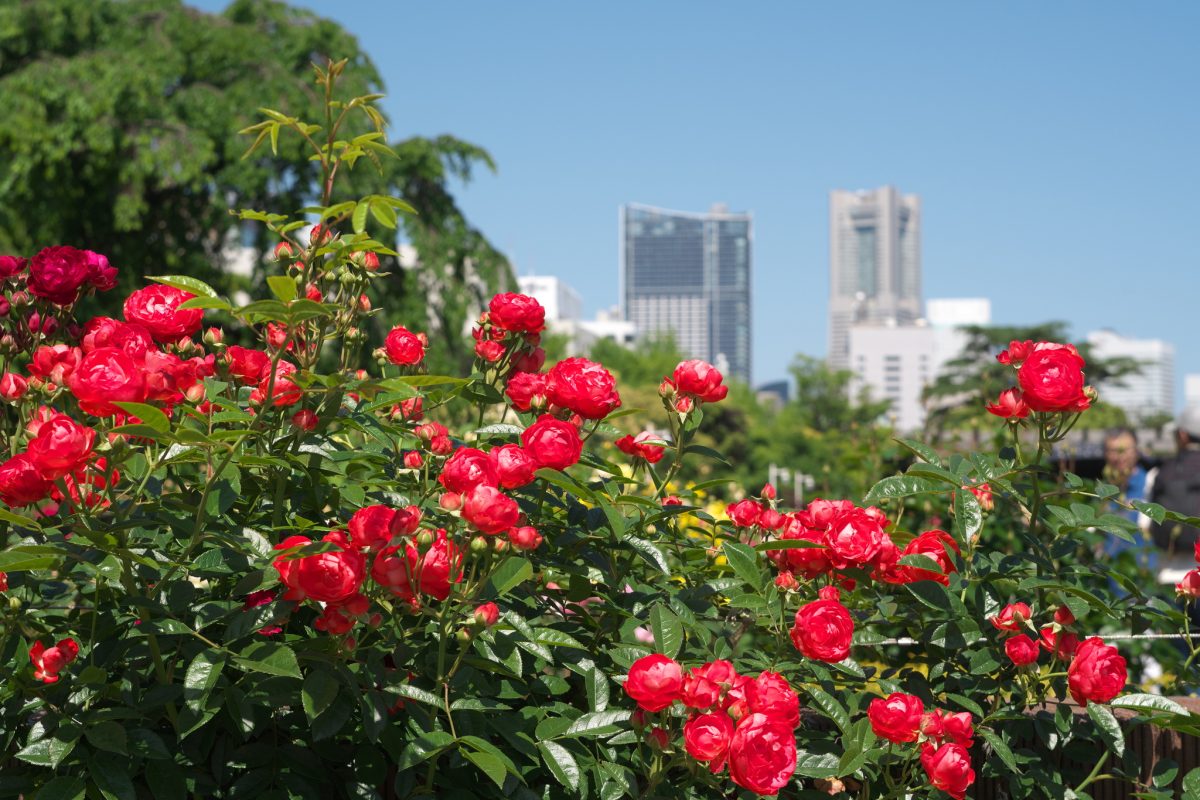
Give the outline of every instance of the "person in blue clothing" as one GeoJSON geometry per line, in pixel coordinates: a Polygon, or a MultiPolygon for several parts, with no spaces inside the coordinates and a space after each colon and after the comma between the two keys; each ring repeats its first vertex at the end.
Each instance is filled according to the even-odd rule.
{"type": "MultiPolygon", "coordinates": [[[[1121,489],[1120,499],[1124,501],[1145,501],[1150,499],[1157,468],[1147,470],[1141,465],[1136,433],[1132,429],[1123,427],[1110,430],[1104,440],[1105,465],[1103,471],[1103,480],[1121,489]]],[[[1137,523],[1139,528],[1136,544],[1132,544],[1112,534],[1105,549],[1108,556],[1114,556],[1125,550],[1136,549],[1139,563],[1151,570],[1156,568],[1156,554],[1153,542],[1149,535],[1149,519],[1135,510],[1129,510],[1114,505],[1113,512],[1118,513],[1137,523]]]]}

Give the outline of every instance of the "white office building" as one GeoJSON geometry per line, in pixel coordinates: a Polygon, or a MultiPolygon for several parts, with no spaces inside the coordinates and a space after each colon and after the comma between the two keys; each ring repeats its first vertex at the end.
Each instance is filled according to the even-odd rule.
{"type": "Polygon", "coordinates": [[[585,355],[597,340],[609,338],[628,348],[636,339],[636,329],[633,324],[621,318],[619,308],[598,312],[593,320],[583,320],[583,305],[581,296],[574,288],[556,276],[538,275],[527,275],[518,278],[519,291],[537,300],[546,310],[545,318],[548,332],[566,337],[566,351],[569,356],[585,355]]]}
{"type": "Polygon", "coordinates": [[[1175,382],[1174,349],[1173,344],[1157,339],[1136,339],[1123,336],[1109,329],[1089,333],[1087,339],[1093,355],[1100,358],[1129,357],[1141,363],[1140,372],[1126,376],[1118,381],[1106,383],[1097,386],[1102,401],[1122,408],[1133,423],[1139,423],[1156,414],[1174,415],[1175,407],[1174,397],[1175,382]]]}

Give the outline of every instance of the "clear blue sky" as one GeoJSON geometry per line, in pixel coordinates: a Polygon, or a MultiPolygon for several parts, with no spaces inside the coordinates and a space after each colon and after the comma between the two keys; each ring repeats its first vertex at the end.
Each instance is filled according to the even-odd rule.
{"type": "MultiPolygon", "coordinates": [[[[934,3],[642,2],[412,2],[305,0],[297,4],[338,21],[358,36],[386,80],[394,137],[450,132],[487,147],[498,162],[498,175],[483,175],[458,194],[469,218],[512,258],[518,271],[558,274],[582,292],[589,312],[617,303],[617,208],[628,200],[699,212],[717,201],[755,213],[754,351],[756,383],[783,377],[793,353],[825,354],[828,285],[827,192],[891,184],[922,197],[924,296],[989,296],[998,324],[1067,319],[1077,337],[1096,327],[1174,342],[1178,373],[1200,372],[1200,105],[1199,4],[1183,2],[934,3]]],[[[224,0],[201,0],[193,5],[219,11],[224,0]]]]}

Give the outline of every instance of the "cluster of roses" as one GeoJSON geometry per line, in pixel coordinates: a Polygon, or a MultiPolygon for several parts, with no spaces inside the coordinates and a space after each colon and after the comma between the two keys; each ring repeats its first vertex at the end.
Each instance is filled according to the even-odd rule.
{"type": "MultiPolygon", "coordinates": [[[[1176,591],[1180,596],[1194,598],[1192,599],[1200,598],[1200,569],[1192,569],[1186,573],[1180,583],[1176,584],[1176,591]]],[[[1197,541],[1194,547],[1195,560],[1200,565],[1200,541],[1197,541]]]]}
{"type": "Polygon", "coordinates": [[[988,412],[1008,420],[1024,419],[1032,412],[1056,412],[1077,413],[1087,409],[1096,396],[1093,388],[1085,386],[1084,369],[1085,361],[1073,345],[1048,342],[1014,341],[996,357],[1001,364],[1010,365],[1016,369],[1018,386],[1002,391],[997,400],[985,407],[988,412]]]}
{"type": "Polygon", "coordinates": [[[810,580],[822,576],[833,576],[851,589],[855,582],[839,574],[849,568],[868,573],[876,580],[898,584],[930,579],[946,585],[956,568],[950,552],[959,553],[959,547],[951,535],[941,530],[927,531],[911,539],[901,551],[885,528],[891,523],[877,507],[861,508],[846,500],[834,501],[815,499],[802,511],[784,514],[749,500],[744,500],[728,508],[730,519],[739,527],[748,528],[756,526],[766,531],[776,531],[780,540],[805,540],[815,546],[768,551],[768,556],[780,570],[776,582],[781,588],[793,589],[797,587],[796,573],[810,580]],[[910,555],[924,556],[936,563],[937,570],[901,564],[901,558],[910,555]]]}
{"type": "Polygon", "coordinates": [[[937,709],[927,712],[921,698],[912,695],[896,692],[885,698],[874,698],[868,706],[867,715],[874,734],[894,744],[919,743],[919,759],[932,786],[948,793],[956,800],[963,800],[966,790],[976,780],[968,751],[973,743],[974,733],[972,716],[966,712],[952,713],[937,709]]]}
{"type": "Polygon", "coordinates": [[[476,343],[474,350],[480,360],[501,369],[507,366],[515,373],[537,373],[545,362],[545,352],[540,346],[542,332],[545,328],[545,310],[537,300],[528,296],[511,292],[495,295],[489,303],[488,311],[482,314],[478,325],[471,331],[476,343]]]}
{"type": "Polygon", "coordinates": [[[1032,621],[1034,615],[1030,606],[1022,602],[1008,604],[996,615],[990,618],[992,625],[1006,636],[1005,651],[1012,662],[1020,668],[1036,663],[1043,648],[1059,661],[1070,661],[1067,672],[1069,691],[1076,702],[1085,706],[1089,702],[1107,703],[1116,697],[1124,687],[1127,679],[1126,661],[1113,646],[1105,645],[1101,637],[1089,637],[1081,642],[1077,634],[1068,630],[1077,620],[1066,606],[1057,608],[1053,616],[1053,623],[1038,630],[1032,621]],[[1039,633],[1038,641],[1020,632],[1024,627],[1039,633]]]}
{"type": "Polygon", "coordinates": [[[345,531],[336,529],[319,540],[335,547],[325,552],[296,557],[296,551],[313,543],[309,537],[298,535],[289,536],[274,547],[282,553],[273,562],[286,591],[281,599],[298,602],[310,599],[324,604],[322,614],[314,624],[319,629],[335,634],[346,634],[369,609],[370,601],[361,591],[368,574],[374,581],[411,606],[419,606],[424,595],[443,602],[450,595],[451,585],[462,580],[462,554],[444,529],[418,531],[423,516],[416,507],[394,508],[381,504],[360,509],[350,518],[345,531]]]}
{"type": "Polygon", "coordinates": [[[66,246],[45,248],[30,259],[14,256],[0,256],[0,283],[4,291],[0,296],[0,316],[5,322],[5,333],[0,338],[0,350],[11,353],[25,351],[31,342],[54,333],[68,317],[60,318],[59,310],[72,306],[88,291],[106,291],[115,287],[117,271],[102,254],[66,246]]]}
{"type": "MultiPolygon", "coordinates": [[[[645,725],[644,712],[661,712],[678,701],[691,710],[682,730],[685,750],[693,759],[708,764],[711,773],[720,774],[727,765],[733,783],[763,795],[774,795],[789,782],[796,768],[795,728],[799,725],[799,698],[786,679],[777,673],[764,671],[756,678],[737,674],[730,662],[718,660],[693,668],[685,675],[681,665],[662,654],[652,654],[633,662],[624,684],[624,691],[640,706],[634,722],[645,725]]],[[[652,745],[665,750],[670,746],[667,732],[657,725],[647,733],[652,745]]]]}

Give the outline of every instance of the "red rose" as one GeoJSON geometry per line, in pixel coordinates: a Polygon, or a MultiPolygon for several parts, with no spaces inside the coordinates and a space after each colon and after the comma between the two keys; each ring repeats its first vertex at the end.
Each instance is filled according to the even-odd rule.
{"type": "Polygon", "coordinates": [[[538,533],[536,529],[530,526],[515,527],[508,532],[509,541],[516,550],[529,551],[535,550],[543,543],[543,537],[538,533]]]}
{"type": "Polygon", "coordinates": [[[726,512],[730,520],[738,527],[752,527],[758,523],[762,508],[752,500],[747,499],[728,505],[726,512]]]}
{"type": "Polygon", "coordinates": [[[798,610],[790,634],[794,644],[804,657],[833,663],[839,662],[848,657],[854,629],[853,619],[837,597],[837,590],[826,586],[833,591],[822,590],[822,599],[808,603],[798,610]]]}
{"type": "Polygon", "coordinates": [[[619,450],[635,458],[641,458],[652,464],[656,463],[662,459],[665,447],[660,436],[649,431],[645,431],[633,436],[627,435],[616,440],[615,444],[619,450]]]}
{"type": "Polygon", "coordinates": [[[520,512],[517,502],[491,485],[478,485],[466,495],[462,508],[462,517],[482,533],[494,535],[505,531],[516,525],[520,512]]]}
{"type": "Polygon", "coordinates": [[[1040,634],[1040,643],[1042,647],[1053,654],[1054,658],[1064,661],[1074,655],[1079,645],[1079,640],[1076,634],[1063,631],[1055,632],[1053,627],[1048,626],[1041,629],[1040,634]]]}
{"type": "Polygon", "coordinates": [[[886,698],[875,698],[869,704],[867,713],[872,729],[876,735],[894,743],[903,743],[916,741],[920,732],[924,710],[923,702],[916,696],[896,692],[891,694],[886,698]]]}
{"type": "Polygon", "coordinates": [[[926,742],[921,749],[920,761],[932,786],[948,793],[956,800],[963,800],[967,788],[974,782],[975,774],[971,766],[971,760],[966,748],[956,743],[948,743],[936,748],[926,742]]]}
{"type": "Polygon", "coordinates": [[[438,480],[447,490],[458,493],[465,493],[477,486],[484,485],[498,487],[498,477],[493,463],[487,454],[475,448],[463,447],[455,451],[445,463],[438,480]]]}
{"type": "Polygon", "coordinates": [[[394,594],[411,603],[415,603],[417,591],[443,602],[449,597],[451,585],[462,581],[462,556],[452,541],[448,540],[445,529],[439,529],[436,533],[434,542],[421,554],[414,543],[406,542],[383,549],[376,558],[371,571],[372,578],[381,585],[389,588],[394,594]]]}
{"type": "Polygon", "coordinates": [[[683,683],[682,668],[675,661],[661,654],[651,654],[638,659],[631,666],[623,688],[626,694],[637,703],[640,708],[646,711],[657,712],[669,707],[674,701],[680,699],[683,683]]]}
{"type": "Polygon", "coordinates": [[[200,329],[204,310],[200,309],[178,310],[178,307],[196,295],[170,286],[158,284],[135,291],[126,299],[123,310],[126,321],[143,326],[158,342],[175,342],[181,338],[190,337],[200,329]]]}
{"type": "Polygon", "coordinates": [[[538,333],[544,329],[545,310],[537,300],[525,295],[513,293],[502,293],[493,297],[489,304],[489,318],[492,324],[509,331],[531,333],[538,333]]]}
{"type": "Polygon", "coordinates": [[[1084,361],[1073,346],[1040,341],[1018,370],[1017,376],[1025,402],[1033,411],[1044,412],[1070,411],[1074,412],[1083,411],[1089,407],[1090,401],[1084,393],[1084,361]]]}
{"type": "Polygon", "coordinates": [[[13,277],[24,271],[28,263],[26,258],[14,256],[0,256],[0,280],[13,277]]]}
{"type": "Polygon", "coordinates": [[[729,388],[723,384],[723,376],[717,369],[707,362],[697,359],[683,361],[675,368],[672,381],[678,392],[692,396],[701,401],[708,402],[715,402],[725,399],[729,388]]]}
{"type": "Polygon", "coordinates": [[[576,427],[571,424],[548,415],[543,415],[521,434],[522,447],[538,466],[562,470],[578,462],[582,452],[582,443],[576,427]]]}
{"type": "MultiPolygon", "coordinates": [[[[800,573],[810,579],[833,570],[833,553],[825,546],[796,548],[784,550],[769,550],[766,555],[781,568],[800,573]]],[[[807,527],[794,514],[784,518],[783,529],[778,538],[782,540],[804,540],[820,545],[825,545],[827,540],[824,532],[807,527]]]]}
{"type": "Polygon", "coordinates": [[[56,414],[53,418],[41,425],[38,434],[28,445],[27,453],[43,476],[52,481],[76,470],[86,464],[92,452],[96,436],[96,430],[76,423],[71,417],[64,414],[56,414]]]}
{"type": "Polygon", "coordinates": [[[985,408],[989,413],[1005,419],[1021,419],[1027,417],[1031,410],[1029,406],[1025,401],[1020,390],[1015,388],[1010,388],[1001,392],[996,402],[989,404],[985,408]]]}
{"type": "Polygon", "coordinates": [[[490,450],[488,456],[497,477],[502,488],[509,489],[519,488],[528,484],[534,480],[537,466],[531,458],[516,444],[505,444],[490,450]]]}
{"type": "Polygon", "coordinates": [[[700,709],[711,708],[720,702],[722,694],[738,677],[731,663],[723,660],[717,660],[691,669],[684,679],[681,699],[689,708],[700,709]]]}
{"type": "Polygon", "coordinates": [[[1019,367],[1033,350],[1034,344],[1031,340],[1020,341],[1016,340],[1012,340],[1008,348],[997,355],[997,361],[1002,364],[1019,367]]]}
{"type": "Polygon", "coordinates": [[[96,349],[84,356],[77,367],[67,379],[67,385],[85,412],[97,416],[105,417],[123,413],[113,402],[143,402],[146,398],[146,388],[143,370],[128,354],[116,348],[107,347],[96,349]]]}
{"type": "Polygon", "coordinates": [[[498,621],[500,612],[498,606],[493,602],[488,602],[478,606],[473,615],[475,621],[479,624],[488,627],[495,625],[498,621]]]}
{"type": "Polygon", "coordinates": [[[260,404],[268,401],[275,407],[291,406],[303,398],[303,390],[287,377],[298,371],[294,364],[285,361],[281,361],[276,364],[273,378],[269,373],[260,380],[259,386],[250,393],[249,400],[252,404],[260,404]]]}
{"type": "Polygon", "coordinates": [[[541,373],[533,372],[517,372],[509,379],[505,392],[515,409],[522,412],[528,412],[534,407],[543,407],[547,402],[547,376],[541,373]]]}
{"type": "Polygon", "coordinates": [[[731,739],[728,753],[730,776],[735,784],[763,795],[774,795],[788,783],[795,771],[797,754],[793,729],[784,722],[761,713],[751,713],[740,720],[731,739]]]}
{"type": "Polygon", "coordinates": [[[1184,577],[1180,583],[1176,584],[1176,591],[1180,596],[1196,598],[1200,596],[1200,570],[1194,569],[1186,573],[1184,577]]]}
{"type": "Polygon", "coordinates": [[[1068,669],[1068,686],[1071,696],[1078,704],[1085,706],[1090,702],[1107,703],[1116,697],[1124,688],[1127,678],[1126,662],[1114,646],[1106,645],[1100,637],[1090,637],[1080,644],[1068,669]]]}
{"type": "Polygon", "coordinates": [[[392,364],[400,366],[409,366],[418,364],[424,357],[427,340],[424,334],[413,333],[402,326],[395,326],[388,334],[385,340],[384,350],[388,359],[392,364]]]}
{"type": "Polygon", "coordinates": [[[694,715],[685,724],[683,730],[685,748],[688,754],[697,761],[710,762],[710,768],[713,773],[719,773],[724,767],[728,750],[734,731],[734,725],[728,714],[723,711],[718,711],[713,713],[694,715]]]}
{"type": "Polygon", "coordinates": [[[885,546],[885,541],[890,539],[882,529],[887,520],[870,513],[865,509],[852,506],[838,513],[830,524],[826,537],[830,549],[839,568],[852,567],[867,567],[876,565],[885,546]]]}
{"type": "Polygon", "coordinates": [[[953,561],[947,552],[948,548],[957,554],[961,551],[950,534],[940,530],[931,530],[921,534],[909,542],[902,554],[906,556],[915,554],[927,556],[936,562],[942,571],[938,572],[917,567],[903,567],[908,581],[932,580],[945,585],[949,584],[949,574],[957,571],[953,561]]]}
{"type": "Polygon", "coordinates": [[[374,505],[359,509],[352,516],[347,525],[353,545],[365,549],[377,549],[388,544],[394,537],[411,535],[417,528],[421,517],[419,509],[412,505],[399,509],[383,505],[374,505]]]}
{"type": "Polygon", "coordinates": [[[29,655],[34,668],[34,678],[48,684],[57,682],[59,674],[67,665],[75,660],[79,652],[78,644],[72,638],[68,638],[47,649],[39,640],[31,647],[29,655]]]}
{"type": "Polygon", "coordinates": [[[588,420],[601,420],[622,404],[612,374],[602,365],[583,358],[568,358],[558,363],[549,371],[546,381],[547,395],[551,403],[570,410],[588,420]]]}
{"type": "Polygon", "coordinates": [[[1008,638],[1005,642],[1005,652],[1013,663],[1017,666],[1024,666],[1035,663],[1038,658],[1040,650],[1038,643],[1027,635],[1021,634],[1008,638]]]}
{"type": "Polygon", "coordinates": [[[53,484],[44,478],[33,459],[26,453],[21,453],[8,459],[0,465],[0,501],[13,508],[26,506],[40,501],[48,495],[53,484]]]}
{"type": "Polygon", "coordinates": [[[27,284],[30,293],[55,305],[64,306],[74,303],[79,297],[81,290],[93,275],[93,268],[85,252],[68,246],[58,246],[44,249],[32,258],[30,263],[27,284]]]}
{"type": "Polygon", "coordinates": [[[269,355],[264,351],[234,345],[227,348],[224,355],[230,374],[244,384],[257,384],[269,373],[271,360],[269,355]]]}
{"type": "Polygon", "coordinates": [[[116,286],[117,278],[117,269],[111,266],[106,256],[87,250],[83,250],[84,256],[89,268],[89,284],[98,291],[108,291],[116,286]]]}
{"type": "Polygon", "coordinates": [[[0,572],[0,592],[7,592],[9,588],[7,574],[3,572],[0,572]]]}
{"type": "Polygon", "coordinates": [[[0,376],[0,397],[7,401],[12,402],[20,400],[25,394],[28,388],[28,381],[22,376],[15,373],[7,372],[0,376]]]}
{"type": "Polygon", "coordinates": [[[764,670],[756,679],[745,686],[749,709],[752,713],[760,713],[782,721],[794,728],[799,725],[799,698],[786,679],[780,674],[764,670]]]}
{"type": "MultiPolygon", "coordinates": [[[[337,545],[341,549],[295,559],[276,558],[275,565],[282,581],[288,588],[285,600],[301,600],[307,597],[319,601],[336,603],[344,601],[357,594],[364,578],[365,564],[363,556],[353,548],[344,533],[337,531],[326,534],[323,540],[337,545]]],[[[293,536],[276,545],[274,549],[283,550],[309,543],[305,537],[293,536]]]]}
{"type": "Polygon", "coordinates": [[[990,622],[997,630],[1016,632],[1020,630],[1025,622],[1032,617],[1032,610],[1028,605],[1022,602],[1006,605],[997,615],[990,618],[990,622]]]}
{"type": "Polygon", "coordinates": [[[45,381],[62,386],[79,365],[83,357],[83,353],[79,348],[61,344],[39,346],[34,352],[28,368],[31,375],[40,378],[45,381]]]}
{"type": "Polygon", "coordinates": [[[488,340],[479,342],[475,345],[474,350],[477,356],[484,361],[488,363],[496,363],[504,356],[504,346],[500,342],[488,340]]]}

